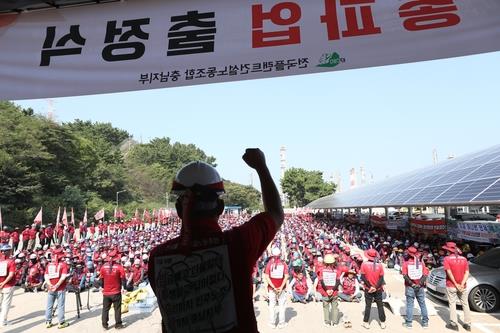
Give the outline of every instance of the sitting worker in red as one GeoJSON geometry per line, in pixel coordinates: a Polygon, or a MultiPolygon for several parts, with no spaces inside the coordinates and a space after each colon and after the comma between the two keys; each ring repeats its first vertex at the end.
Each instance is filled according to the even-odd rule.
{"type": "Polygon", "coordinates": [[[175,206],[182,221],[181,235],[154,248],[150,256],[148,274],[151,285],[157,297],[162,317],[162,332],[258,332],[252,300],[252,271],[256,261],[261,256],[281,225],[284,217],[279,194],[265,162],[264,154],[258,149],[246,149],[243,159],[249,166],[257,171],[261,184],[265,212],[257,215],[241,226],[222,233],[217,221],[224,210],[224,203],[219,197],[224,191],[222,179],[213,167],[203,162],[192,162],[179,171],[173,183],[173,191],[179,196],[175,206]]]}

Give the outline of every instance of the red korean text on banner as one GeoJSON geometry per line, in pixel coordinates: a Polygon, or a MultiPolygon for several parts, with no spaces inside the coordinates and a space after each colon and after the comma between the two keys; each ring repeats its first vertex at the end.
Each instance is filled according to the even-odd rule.
{"type": "Polygon", "coordinates": [[[300,29],[299,25],[293,26],[290,25],[297,23],[300,19],[302,14],[300,6],[293,2],[282,2],[273,6],[269,12],[264,12],[263,5],[259,4],[252,5],[252,47],[255,48],[284,45],[299,44],[301,43],[300,29]],[[264,31],[264,21],[268,21],[269,19],[273,24],[283,26],[290,26],[289,28],[284,30],[270,31],[264,31]],[[284,18],[285,14],[288,11],[289,18],[284,18]]]}
{"type": "Polygon", "coordinates": [[[461,19],[456,13],[458,9],[453,0],[413,0],[404,4],[399,7],[399,16],[405,19],[403,23],[404,28],[409,31],[415,31],[449,27],[459,24],[461,19]]]}
{"type": "Polygon", "coordinates": [[[375,26],[371,5],[375,3],[375,0],[340,0],[340,5],[345,13],[346,23],[346,29],[341,32],[340,31],[337,6],[337,0],[325,0],[325,15],[321,15],[321,22],[327,25],[328,40],[337,40],[343,37],[347,37],[380,34],[382,28],[375,26]],[[359,12],[360,17],[357,16],[359,12]]]}

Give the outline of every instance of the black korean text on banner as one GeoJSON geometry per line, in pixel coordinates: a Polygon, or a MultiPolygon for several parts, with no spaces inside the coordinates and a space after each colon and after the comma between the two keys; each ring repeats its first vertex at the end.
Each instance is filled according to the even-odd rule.
{"type": "Polygon", "coordinates": [[[132,60],[138,59],[144,55],[146,49],[145,44],[141,41],[148,40],[149,34],[142,30],[142,26],[150,24],[150,18],[143,18],[141,19],[127,20],[123,21],[121,27],[117,27],[117,20],[107,22],[106,34],[104,41],[107,45],[103,48],[102,53],[103,59],[109,62],[117,61],[132,60]],[[115,39],[119,36],[118,40],[115,39]]]}
{"type": "Polygon", "coordinates": [[[204,250],[196,251],[187,256],[181,255],[167,255],[155,259],[155,283],[157,290],[156,295],[162,300],[159,304],[162,317],[168,331],[179,333],[190,332],[221,332],[226,331],[237,326],[233,285],[230,267],[228,250],[226,245],[221,245],[204,250]]]}
{"type": "Polygon", "coordinates": [[[56,34],[56,26],[50,26],[46,28],[46,36],[43,45],[43,49],[41,52],[41,57],[40,66],[49,66],[51,61],[51,57],[56,56],[78,55],[82,53],[82,46],[84,46],[86,41],[81,35],[79,31],[79,25],[71,25],[68,33],[59,38],[55,45],[54,45],[56,34]],[[71,44],[69,48],[67,44],[71,44]]]}
{"type": "Polygon", "coordinates": [[[200,0],[182,1],[140,0],[25,13],[4,19],[0,15],[0,99],[17,99],[80,95],[180,86],[332,71],[446,58],[500,50],[500,0],[318,0],[267,1],[223,0],[208,2],[200,0]]]}
{"type": "Polygon", "coordinates": [[[167,56],[185,55],[188,54],[213,52],[215,43],[216,23],[214,20],[215,16],[215,12],[200,13],[197,11],[190,11],[185,15],[171,17],[171,22],[175,24],[170,27],[168,35],[168,47],[167,56]]]}

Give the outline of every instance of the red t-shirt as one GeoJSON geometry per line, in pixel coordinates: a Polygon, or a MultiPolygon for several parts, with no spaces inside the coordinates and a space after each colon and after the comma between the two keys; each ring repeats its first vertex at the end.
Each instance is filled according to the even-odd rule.
{"type": "Polygon", "coordinates": [[[178,248],[180,238],[176,238],[154,248],[150,256],[148,274],[149,280],[156,295],[163,314],[162,332],[168,332],[167,325],[180,325],[179,319],[183,320],[184,327],[189,327],[192,320],[203,323],[209,323],[210,319],[219,319],[218,312],[223,314],[230,313],[232,318],[235,310],[236,320],[223,327],[224,331],[230,333],[258,333],[252,298],[252,271],[256,261],[262,254],[277,232],[274,221],[268,213],[262,213],[255,216],[243,225],[224,232],[216,231],[192,238],[193,247],[191,253],[198,252],[186,257],[178,248]],[[212,281],[203,279],[199,280],[197,295],[201,295],[200,301],[193,300],[193,306],[188,308],[184,311],[179,307],[175,307],[175,302],[171,298],[179,299],[181,305],[187,305],[188,294],[184,294],[176,287],[179,282],[189,282],[189,270],[182,271],[173,275],[168,274],[173,270],[183,270],[179,267],[172,265],[179,261],[179,257],[184,259],[179,264],[200,261],[200,265],[193,266],[193,276],[197,276],[201,271],[197,271],[197,267],[210,271],[215,270],[215,274],[210,276],[218,284],[223,284],[225,289],[217,288],[210,288],[212,281]],[[216,299],[209,294],[215,290],[234,296],[234,308],[221,308],[216,305],[217,312],[196,311],[193,315],[193,310],[203,308],[204,305],[211,305],[216,299]],[[229,271],[219,263],[229,260],[229,271]],[[168,266],[157,272],[155,267],[168,266]],[[220,254],[227,250],[228,257],[220,254]],[[177,276],[186,278],[180,281],[177,276]],[[166,307],[170,307],[171,311],[167,311],[166,307]],[[166,317],[169,312],[173,316],[166,317]],[[208,265],[201,265],[204,261],[208,265]]]}
{"type": "MultiPolygon", "coordinates": [[[[445,256],[443,264],[445,271],[450,269],[457,284],[461,284],[465,274],[465,272],[469,270],[469,265],[467,259],[463,256],[452,254],[453,255],[445,256]]],[[[454,288],[454,285],[446,273],[446,287],[454,288]]]]}
{"type": "MultiPolygon", "coordinates": [[[[4,259],[0,260],[0,283],[3,283],[11,272],[14,273],[16,272],[16,266],[13,260],[7,259],[4,259]]],[[[16,280],[13,276],[4,286],[4,288],[8,288],[14,286],[16,281],[16,280]]]]}
{"type": "Polygon", "coordinates": [[[18,243],[19,241],[19,232],[15,231],[13,232],[12,232],[10,236],[13,243],[18,243]]]}
{"type": "MultiPolygon", "coordinates": [[[[429,272],[428,268],[424,265],[424,263],[420,260],[415,261],[415,258],[411,258],[406,261],[404,261],[402,268],[402,275],[408,275],[414,284],[420,285],[420,280],[422,276],[428,276],[429,272]],[[418,262],[418,267],[417,265],[418,262]]],[[[408,284],[406,280],[405,281],[405,286],[412,286],[408,284]]]]}
{"type": "Polygon", "coordinates": [[[110,295],[115,295],[121,293],[121,284],[123,279],[125,279],[125,272],[123,266],[120,264],[113,263],[112,267],[109,262],[103,265],[99,270],[101,279],[103,282],[103,295],[107,296],[110,295]]]}
{"type": "Polygon", "coordinates": [[[305,295],[307,294],[308,290],[307,280],[305,276],[303,274],[302,278],[299,279],[298,277],[295,278],[295,282],[293,286],[293,289],[297,294],[306,296],[305,295]]]}
{"type": "Polygon", "coordinates": [[[45,230],[45,236],[48,238],[52,238],[54,233],[54,229],[50,227],[47,227],[45,230]]]}
{"type": "MultiPolygon", "coordinates": [[[[49,263],[46,270],[45,275],[49,280],[52,285],[53,285],[57,284],[60,279],[61,275],[68,274],[68,268],[67,264],[63,262],[58,262],[60,263],[49,263]]],[[[66,278],[61,284],[55,291],[62,291],[66,289],[67,282],[66,278]]]]}
{"type": "Polygon", "coordinates": [[[5,231],[1,230],[3,231],[0,231],[0,243],[8,243],[10,237],[9,232],[5,231]]]}
{"type": "MultiPolygon", "coordinates": [[[[281,259],[277,258],[271,258],[267,264],[265,268],[264,273],[268,275],[270,279],[272,285],[276,288],[281,286],[285,277],[288,273],[288,267],[281,259]]],[[[268,286],[268,290],[272,290],[271,286],[268,286]]]]}
{"type": "Polygon", "coordinates": [[[323,266],[321,270],[318,273],[318,281],[319,279],[318,285],[321,285],[321,288],[318,288],[319,293],[323,296],[327,297],[328,295],[326,291],[329,290],[333,290],[333,296],[335,296],[339,293],[335,286],[339,281],[341,273],[340,270],[323,266]]]}
{"type": "Polygon", "coordinates": [[[349,295],[353,295],[355,293],[356,289],[356,278],[350,278],[347,276],[343,278],[342,283],[342,289],[343,294],[349,295]]]}
{"type": "Polygon", "coordinates": [[[137,267],[134,265],[133,269],[132,267],[133,277],[133,282],[136,283],[140,281],[143,277],[144,272],[141,266],[137,267]]]}
{"type": "Polygon", "coordinates": [[[26,242],[29,238],[30,229],[24,229],[21,234],[22,236],[23,242],[26,242]]]}
{"type": "Polygon", "coordinates": [[[31,266],[28,270],[28,274],[26,279],[28,283],[33,284],[40,282],[41,274],[42,271],[39,263],[36,264],[31,266]]]}
{"type": "Polygon", "coordinates": [[[28,236],[30,240],[35,240],[36,238],[37,230],[35,229],[29,229],[28,236]]]}
{"type": "MultiPolygon", "coordinates": [[[[376,287],[379,280],[384,274],[383,266],[379,263],[376,263],[374,269],[374,263],[370,261],[366,262],[363,262],[361,266],[360,273],[365,276],[367,280],[371,286],[376,287]]],[[[381,285],[378,290],[382,290],[382,286],[381,285]]],[[[368,290],[368,286],[366,286],[367,288],[368,290]]]]}

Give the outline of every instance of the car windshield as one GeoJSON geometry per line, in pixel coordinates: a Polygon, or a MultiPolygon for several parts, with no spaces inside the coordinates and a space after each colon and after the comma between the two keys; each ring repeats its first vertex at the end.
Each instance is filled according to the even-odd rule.
{"type": "Polygon", "coordinates": [[[500,268],[500,248],[496,248],[494,249],[490,249],[492,250],[486,252],[480,256],[473,259],[472,262],[478,265],[484,266],[492,268],[500,268]]]}

